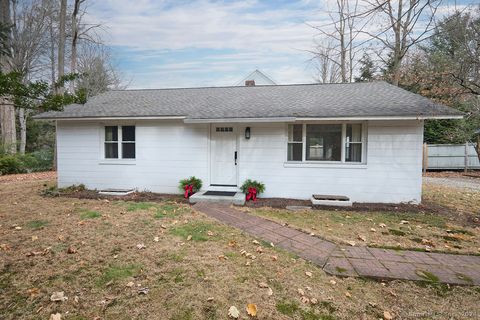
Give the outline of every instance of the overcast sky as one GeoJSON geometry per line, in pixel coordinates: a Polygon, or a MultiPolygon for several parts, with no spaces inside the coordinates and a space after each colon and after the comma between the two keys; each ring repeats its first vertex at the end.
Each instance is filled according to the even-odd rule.
{"type": "MultiPolygon", "coordinates": [[[[313,71],[308,61],[311,57],[305,50],[311,49],[316,32],[306,24],[320,25],[328,22],[328,15],[326,11],[331,9],[332,0],[322,1],[283,1],[279,0],[269,1],[213,1],[203,0],[195,1],[175,0],[171,1],[153,0],[104,0],[90,2],[88,22],[101,22],[105,28],[104,38],[111,49],[114,61],[131,88],[152,88],[214,86],[233,85],[256,68],[263,71],[279,84],[300,83],[313,83],[313,71]]],[[[453,2],[444,1],[451,11],[453,2]]],[[[457,5],[466,3],[458,0],[457,5]]]]}

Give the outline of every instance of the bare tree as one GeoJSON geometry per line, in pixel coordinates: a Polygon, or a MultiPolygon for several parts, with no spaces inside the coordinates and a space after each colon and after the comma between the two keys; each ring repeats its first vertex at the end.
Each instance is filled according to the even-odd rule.
{"type": "Polygon", "coordinates": [[[336,9],[328,14],[332,22],[321,26],[313,26],[319,33],[321,40],[313,54],[319,57],[325,65],[325,59],[329,60],[339,68],[340,78],[340,82],[351,82],[353,78],[354,69],[357,62],[357,57],[358,53],[364,50],[358,40],[359,35],[368,23],[370,19],[362,19],[366,14],[360,12],[359,0],[336,0],[336,9]]]}
{"type": "MultiPolygon", "coordinates": [[[[16,134],[15,111],[11,97],[0,97],[0,118],[1,142],[6,151],[10,153],[16,153],[16,134]]],[[[10,28],[12,24],[11,15],[11,5],[10,0],[0,0],[0,23],[10,28]]],[[[11,71],[10,61],[11,57],[11,54],[7,55],[2,55],[0,58],[0,66],[2,72],[7,73],[11,71]]],[[[7,40],[6,38],[7,49],[10,54],[11,50],[11,33],[10,29],[7,33],[7,40]]]]}
{"type": "Polygon", "coordinates": [[[371,39],[380,43],[387,51],[387,56],[381,49],[379,56],[387,65],[392,76],[392,83],[398,85],[400,78],[400,69],[403,59],[406,55],[409,49],[429,37],[431,32],[435,26],[434,20],[436,12],[442,0],[367,0],[371,7],[367,13],[371,18],[378,23],[378,28],[374,31],[361,30],[360,32],[368,35],[371,39]]]}
{"type": "Polygon", "coordinates": [[[327,44],[328,45],[323,45],[316,50],[316,56],[312,61],[317,72],[315,76],[315,80],[320,83],[336,83],[341,81],[340,64],[334,57],[334,51],[331,45],[327,44]]]}
{"type": "MultiPolygon", "coordinates": [[[[12,45],[12,52],[10,61],[11,69],[16,72],[22,75],[26,82],[35,75],[42,67],[41,59],[45,52],[45,35],[47,28],[46,11],[37,3],[26,3],[24,2],[20,5],[17,1],[13,1],[13,8],[12,45]]],[[[31,109],[27,109],[23,106],[16,105],[18,112],[18,116],[20,131],[19,153],[25,154],[26,142],[27,118],[31,109]]]]}

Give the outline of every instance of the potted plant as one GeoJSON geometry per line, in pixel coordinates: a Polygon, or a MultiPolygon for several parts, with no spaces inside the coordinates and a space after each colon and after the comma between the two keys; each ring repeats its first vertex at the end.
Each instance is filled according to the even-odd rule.
{"type": "Polygon", "coordinates": [[[248,179],[242,184],[241,188],[242,192],[246,194],[246,199],[247,201],[251,200],[256,201],[258,195],[264,192],[265,190],[265,185],[262,183],[255,180],[248,179]]]}
{"type": "Polygon", "coordinates": [[[184,198],[188,198],[196,192],[200,190],[202,186],[202,180],[193,176],[190,177],[185,179],[180,180],[179,187],[179,188],[183,193],[184,191],[184,198]]]}

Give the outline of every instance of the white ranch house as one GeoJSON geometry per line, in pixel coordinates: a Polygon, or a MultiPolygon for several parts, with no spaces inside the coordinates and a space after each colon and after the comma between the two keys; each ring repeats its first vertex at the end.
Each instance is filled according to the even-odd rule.
{"type": "Polygon", "coordinates": [[[61,112],[49,112],[38,115],[37,119],[56,120],[57,130],[58,186],[63,187],[75,184],[83,184],[92,189],[133,189],[164,193],[178,193],[178,180],[191,176],[202,178],[204,190],[235,190],[245,179],[253,179],[263,182],[267,188],[262,197],[308,199],[314,194],[347,196],[354,202],[370,202],[393,203],[421,201],[423,128],[425,119],[445,119],[462,118],[462,113],[384,82],[367,83],[251,86],[144,90],[110,91],[92,98],[84,105],[69,105],[61,112]]]}

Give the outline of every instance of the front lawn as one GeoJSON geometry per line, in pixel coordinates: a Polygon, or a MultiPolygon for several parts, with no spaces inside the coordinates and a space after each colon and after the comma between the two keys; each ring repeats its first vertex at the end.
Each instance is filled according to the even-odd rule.
{"type": "MultiPolygon", "coordinates": [[[[0,313],[2,319],[49,319],[51,314],[60,313],[63,319],[226,319],[230,307],[235,306],[240,312],[240,319],[247,319],[246,305],[250,303],[257,305],[259,319],[378,319],[390,314],[396,319],[413,317],[419,314],[429,317],[461,319],[478,311],[479,289],[472,287],[458,287],[402,281],[382,282],[356,278],[340,278],[329,276],[321,269],[291,254],[250,237],[194,211],[190,206],[173,198],[163,201],[140,202],[41,196],[44,181],[5,181],[0,186],[0,313]],[[63,291],[68,300],[51,302],[52,293],[63,291]]],[[[370,228],[372,223],[380,223],[385,214],[371,215],[372,221],[359,219],[355,213],[327,212],[315,212],[328,216],[330,228],[351,227],[354,220],[363,228],[370,228]]],[[[388,228],[409,231],[407,225],[416,231],[416,225],[426,226],[428,220],[404,215],[384,220],[387,228],[376,227],[379,235],[388,228]],[[402,219],[409,220],[409,224],[397,224],[402,219]]],[[[256,213],[286,219],[284,213],[268,214],[272,210],[260,209],[256,213]]],[[[446,222],[435,217],[431,230],[440,230],[446,222]]],[[[306,219],[313,213],[301,213],[306,219]]],[[[321,221],[313,219],[312,224],[321,221]]]]}

